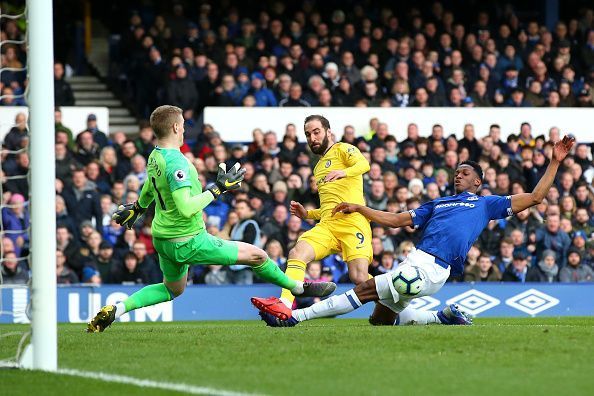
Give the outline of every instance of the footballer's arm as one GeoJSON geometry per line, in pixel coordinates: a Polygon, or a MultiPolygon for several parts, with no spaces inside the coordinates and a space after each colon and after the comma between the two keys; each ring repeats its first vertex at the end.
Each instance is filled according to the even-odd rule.
{"type": "Polygon", "coordinates": [[[348,177],[352,177],[362,175],[370,170],[370,165],[367,159],[363,156],[359,150],[353,147],[354,148],[348,148],[346,152],[343,149],[341,152],[348,167],[344,169],[345,175],[348,177]]]}
{"type": "Polygon", "coordinates": [[[348,166],[344,169],[340,170],[334,170],[328,173],[324,180],[325,182],[329,182],[347,177],[355,177],[364,174],[370,170],[370,165],[366,158],[361,154],[359,150],[354,147],[347,148],[345,152],[345,147],[341,146],[339,152],[344,162],[348,166]]]}
{"type": "Polygon", "coordinates": [[[210,204],[215,199],[212,193],[208,190],[196,195],[191,195],[190,187],[185,187],[179,188],[172,193],[172,196],[175,203],[176,207],[181,215],[186,218],[190,218],[210,204]]]}
{"type": "Polygon", "coordinates": [[[394,213],[376,210],[365,206],[343,202],[337,205],[333,210],[332,215],[336,214],[338,211],[347,214],[357,212],[361,214],[371,221],[390,228],[395,228],[413,225],[412,217],[409,212],[394,213]]]}
{"type": "Polygon", "coordinates": [[[548,193],[553,183],[560,164],[569,152],[575,141],[574,137],[565,136],[562,140],[556,143],[553,148],[553,154],[550,162],[543,176],[539,181],[532,192],[513,195],[511,197],[512,212],[517,213],[523,210],[541,203],[548,193]]]}
{"type": "Polygon", "coordinates": [[[147,208],[151,204],[154,199],[154,195],[152,190],[152,186],[147,179],[143,185],[139,197],[137,201],[138,205],[142,208],[147,208]]]}

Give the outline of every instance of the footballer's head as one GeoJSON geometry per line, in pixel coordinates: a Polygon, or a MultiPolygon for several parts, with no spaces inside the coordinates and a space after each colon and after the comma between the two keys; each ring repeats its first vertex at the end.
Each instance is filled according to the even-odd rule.
{"type": "Polygon", "coordinates": [[[475,193],[482,184],[483,174],[482,169],[478,163],[474,161],[464,161],[458,165],[455,174],[454,183],[456,192],[459,193],[467,191],[475,193]]]}
{"type": "Polygon", "coordinates": [[[331,144],[332,139],[332,134],[329,122],[326,118],[320,115],[309,115],[304,122],[304,130],[308,145],[313,153],[319,155],[323,155],[331,144]]]}
{"type": "Polygon", "coordinates": [[[150,124],[158,140],[176,141],[180,147],[183,145],[184,133],[184,118],[182,109],[178,107],[169,105],[164,105],[156,108],[152,113],[150,117],[150,124]]]}

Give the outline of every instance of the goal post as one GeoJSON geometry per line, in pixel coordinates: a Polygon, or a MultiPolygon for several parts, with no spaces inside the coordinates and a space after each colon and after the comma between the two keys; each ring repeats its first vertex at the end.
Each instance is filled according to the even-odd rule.
{"type": "Polygon", "coordinates": [[[52,0],[27,0],[28,63],[29,81],[28,95],[30,119],[31,219],[31,257],[32,279],[31,299],[32,329],[32,362],[23,362],[24,366],[38,370],[53,371],[57,370],[57,312],[56,277],[55,175],[54,130],[53,13],[52,0]]]}

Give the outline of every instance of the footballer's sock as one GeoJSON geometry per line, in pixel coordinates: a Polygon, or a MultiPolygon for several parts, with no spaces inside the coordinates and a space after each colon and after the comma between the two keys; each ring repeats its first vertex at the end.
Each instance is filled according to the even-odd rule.
{"type": "Polygon", "coordinates": [[[362,306],[362,304],[352,288],[344,294],[333,296],[327,299],[314,304],[307,308],[292,311],[292,316],[299,321],[308,320],[317,318],[334,316],[348,313],[362,306]]]}
{"type": "Polygon", "coordinates": [[[115,304],[116,310],[116,311],[115,315],[116,319],[120,317],[124,314],[126,313],[126,308],[124,302],[119,302],[115,304]]]}
{"type": "Polygon", "coordinates": [[[437,315],[437,311],[424,311],[415,309],[409,306],[399,313],[395,323],[395,325],[424,325],[437,323],[439,324],[443,323],[439,319],[437,315]]]}
{"type": "Polygon", "coordinates": [[[171,290],[163,283],[155,284],[146,286],[134,293],[122,303],[116,304],[116,318],[127,312],[143,307],[149,306],[168,301],[173,300],[175,296],[171,290]],[[119,309],[123,306],[124,309],[119,309]]]}
{"type": "MultiPolygon", "coordinates": [[[[287,263],[287,268],[285,273],[288,278],[298,281],[303,281],[305,276],[306,263],[300,260],[296,259],[289,259],[287,263]]],[[[286,289],[282,290],[280,298],[287,307],[292,307],[295,297],[290,290],[286,289]]]]}
{"type": "Polygon", "coordinates": [[[255,273],[263,279],[268,282],[287,289],[297,292],[299,294],[303,293],[303,282],[298,282],[288,277],[277,265],[274,261],[269,258],[267,258],[265,262],[252,268],[255,273]]]}

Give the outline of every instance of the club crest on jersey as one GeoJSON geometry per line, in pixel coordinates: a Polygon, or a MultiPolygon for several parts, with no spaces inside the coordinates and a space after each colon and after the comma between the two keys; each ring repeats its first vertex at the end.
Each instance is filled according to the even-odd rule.
{"type": "Polygon", "coordinates": [[[329,168],[331,165],[331,160],[327,160],[325,164],[325,168],[329,168]]]}
{"type": "Polygon", "coordinates": [[[187,175],[185,171],[181,169],[175,171],[174,176],[175,180],[179,182],[183,181],[187,179],[187,175]]]}
{"type": "Polygon", "coordinates": [[[477,196],[470,196],[472,197],[468,197],[467,200],[468,201],[476,201],[480,198],[477,196]]]}

